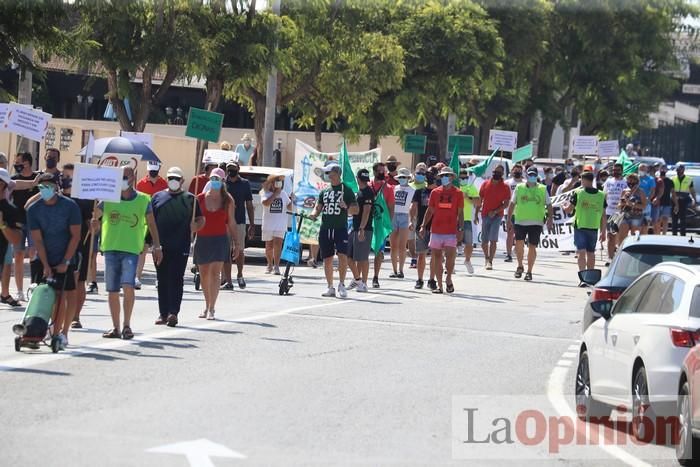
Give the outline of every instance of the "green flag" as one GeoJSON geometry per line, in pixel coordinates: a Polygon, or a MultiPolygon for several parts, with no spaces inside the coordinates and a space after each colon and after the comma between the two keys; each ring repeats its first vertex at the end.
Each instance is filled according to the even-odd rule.
{"type": "Polygon", "coordinates": [[[636,173],[638,169],[640,164],[638,163],[630,162],[627,166],[623,167],[623,176],[627,176],[633,173],[636,173]]]}
{"type": "Polygon", "coordinates": [[[391,233],[393,229],[388,207],[384,199],[383,193],[384,185],[383,183],[376,197],[373,208],[373,235],[371,247],[372,251],[377,254],[383,246],[385,240],[391,233]]]}
{"type": "Polygon", "coordinates": [[[514,164],[524,160],[532,159],[533,147],[531,143],[527,145],[516,149],[512,154],[512,163],[514,164]]]}
{"type": "Polygon", "coordinates": [[[632,173],[636,172],[640,164],[635,162],[631,159],[629,157],[625,151],[621,150],[620,154],[615,164],[621,164],[623,167],[623,176],[626,176],[632,173]]]}
{"type": "Polygon", "coordinates": [[[345,140],[343,142],[340,154],[340,163],[342,174],[342,182],[355,193],[359,192],[359,188],[354,174],[350,163],[345,140]]]}
{"type": "Polygon", "coordinates": [[[490,165],[495,155],[499,149],[497,146],[488,158],[475,166],[471,167],[472,172],[478,177],[482,177],[490,165]]]}
{"type": "Polygon", "coordinates": [[[460,187],[460,180],[459,178],[460,166],[458,148],[458,143],[455,143],[452,156],[450,162],[450,167],[455,174],[453,181],[453,185],[458,188],[460,187]]]}

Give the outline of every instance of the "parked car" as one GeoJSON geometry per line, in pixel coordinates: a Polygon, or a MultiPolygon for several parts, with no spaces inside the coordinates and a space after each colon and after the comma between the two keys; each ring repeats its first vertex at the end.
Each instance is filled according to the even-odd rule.
{"type": "MultiPolygon", "coordinates": [[[[509,176],[512,163],[511,163],[510,159],[502,158],[498,157],[494,157],[489,165],[489,166],[483,176],[484,179],[490,178],[492,173],[493,169],[499,165],[503,165],[505,171],[504,174],[507,178],[509,176]]],[[[466,165],[470,160],[474,159],[480,162],[487,160],[491,156],[487,155],[459,155],[460,164],[466,165]]]]}
{"type": "MultiPolygon", "coordinates": [[[[696,330],[689,333],[688,344],[693,346],[684,359],[678,384],[678,395],[677,412],[679,424],[678,444],[676,446],[676,455],[681,465],[700,465],[700,331],[696,330]]],[[[694,288],[691,304],[691,314],[700,315],[700,286],[694,288]]]]}
{"type": "Polygon", "coordinates": [[[584,309],[583,320],[583,333],[600,316],[595,313],[593,305],[597,302],[612,300],[617,300],[630,284],[642,274],[657,264],[669,261],[692,265],[700,264],[700,239],[696,240],[691,236],[687,237],[679,237],[655,235],[629,236],[619,248],[609,267],[606,275],[600,280],[600,273],[583,272],[579,275],[582,282],[593,286],[584,309]]]}
{"type": "Polygon", "coordinates": [[[255,229],[255,233],[253,239],[246,242],[247,246],[261,247],[265,245],[261,237],[262,213],[262,207],[260,193],[263,182],[272,174],[285,176],[284,187],[284,191],[291,195],[293,188],[293,178],[294,170],[275,167],[253,166],[240,166],[239,175],[249,181],[253,195],[253,203],[255,207],[255,217],[254,221],[255,229]]]}
{"type": "Polygon", "coordinates": [[[583,419],[608,415],[611,406],[631,408],[631,432],[637,439],[650,441],[650,433],[644,433],[649,426],[657,426],[655,415],[667,417],[675,414],[678,390],[678,377],[682,364],[700,326],[700,309],[692,308],[696,288],[700,286],[700,266],[677,263],[662,263],[647,271],[629,286],[616,302],[609,300],[596,302],[594,308],[604,318],[594,322],[586,331],[580,348],[575,387],[577,410],[583,419]]]}

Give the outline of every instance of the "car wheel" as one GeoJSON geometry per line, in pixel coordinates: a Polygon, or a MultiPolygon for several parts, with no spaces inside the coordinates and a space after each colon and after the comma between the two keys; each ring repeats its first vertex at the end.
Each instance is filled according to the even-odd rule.
{"type": "Polygon", "coordinates": [[[692,428],[691,400],[689,383],[686,381],[679,391],[679,395],[677,407],[678,425],[679,431],[675,450],[678,462],[682,465],[687,466],[691,466],[700,464],[700,440],[692,436],[692,428]]]}
{"type": "Polygon", "coordinates": [[[578,417],[582,420],[587,421],[593,418],[599,418],[610,414],[610,409],[605,405],[595,400],[592,395],[590,379],[590,369],[587,351],[584,350],[580,355],[577,369],[575,386],[576,410],[578,417]]]}
{"type": "Polygon", "coordinates": [[[645,442],[650,442],[654,432],[654,413],[650,403],[648,385],[645,368],[642,365],[635,373],[632,388],[632,432],[636,439],[645,442]]]}

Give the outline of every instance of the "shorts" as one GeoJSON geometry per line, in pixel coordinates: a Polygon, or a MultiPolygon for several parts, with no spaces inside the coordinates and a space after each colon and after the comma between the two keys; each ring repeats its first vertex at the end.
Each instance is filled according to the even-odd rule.
{"type": "MultiPolygon", "coordinates": [[[[75,265],[69,265],[65,273],[57,273],[55,267],[52,267],[53,276],[54,282],[51,284],[54,289],[58,291],[64,290],[65,291],[71,291],[76,290],[75,273],[75,265]]],[[[43,268],[42,266],[40,276],[37,283],[44,283],[46,278],[43,275],[43,268]]]]}
{"type": "Polygon", "coordinates": [[[423,239],[419,234],[416,234],[416,254],[425,254],[430,249],[429,245],[431,237],[431,233],[427,230],[423,239]]]}
{"type": "Polygon", "coordinates": [[[228,235],[219,235],[217,236],[197,236],[193,250],[193,260],[195,264],[200,265],[215,263],[223,263],[231,260],[231,247],[228,235]]]}
{"type": "Polygon", "coordinates": [[[24,224],[20,230],[21,234],[19,242],[13,248],[14,252],[25,251],[27,247],[31,248],[32,246],[31,234],[30,234],[28,225],[24,224]]]}
{"type": "Polygon", "coordinates": [[[78,275],[78,282],[86,282],[87,278],[88,270],[90,259],[90,246],[89,242],[83,242],[81,238],[80,250],[79,252],[78,275]]]}
{"type": "Polygon", "coordinates": [[[355,261],[368,261],[371,248],[371,243],[373,234],[373,230],[365,230],[365,238],[362,242],[358,237],[358,231],[350,231],[348,245],[348,257],[355,261]]]}
{"type": "Polygon", "coordinates": [[[539,225],[530,225],[528,226],[516,224],[514,225],[515,241],[525,241],[527,236],[527,243],[530,245],[535,246],[539,245],[540,239],[543,229],[543,227],[539,225]]]}
{"type": "Polygon", "coordinates": [[[497,242],[499,238],[499,229],[501,228],[502,216],[498,216],[490,217],[488,215],[483,217],[482,222],[482,243],[487,242],[497,242]]]}
{"type": "Polygon", "coordinates": [[[431,234],[429,243],[429,247],[432,249],[441,250],[447,248],[456,248],[457,242],[456,234],[431,234]]]}
{"type": "Polygon", "coordinates": [[[655,221],[661,220],[659,219],[664,218],[670,219],[672,216],[672,206],[659,206],[657,207],[653,207],[652,212],[652,219],[655,221]]]}
{"type": "Polygon", "coordinates": [[[104,252],[105,264],[105,283],[107,292],[119,292],[122,285],[134,288],[139,255],[130,253],[113,251],[104,252]]]}
{"type": "Polygon", "coordinates": [[[3,263],[3,265],[11,265],[13,264],[14,254],[14,247],[10,244],[8,244],[6,252],[3,263]]]}
{"type": "Polygon", "coordinates": [[[578,252],[579,251],[584,251],[592,253],[596,251],[598,240],[598,233],[596,230],[580,229],[574,229],[574,244],[578,252]]]}
{"type": "Polygon", "coordinates": [[[463,224],[463,243],[466,245],[472,245],[473,243],[473,236],[472,221],[469,221],[465,220],[463,224]]]}
{"type": "Polygon", "coordinates": [[[408,240],[411,241],[415,241],[417,236],[416,233],[416,229],[412,229],[414,230],[410,230],[409,233],[408,240]]]}
{"type": "Polygon", "coordinates": [[[262,241],[266,242],[270,241],[274,238],[284,239],[286,232],[287,231],[279,231],[263,230],[261,234],[262,241]]]}
{"type": "MultiPolygon", "coordinates": [[[[236,229],[239,241],[239,243],[234,242],[232,239],[228,239],[232,247],[234,244],[237,248],[238,255],[245,248],[247,233],[247,229],[245,224],[236,224],[236,229]]],[[[225,260],[225,264],[231,264],[231,255],[229,254],[225,260]]]]}
{"type": "Polygon", "coordinates": [[[322,259],[330,258],[334,256],[336,253],[340,255],[347,255],[348,247],[348,238],[349,238],[347,230],[344,228],[335,228],[333,229],[321,228],[319,232],[319,246],[322,259]]]}
{"type": "Polygon", "coordinates": [[[628,225],[628,226],[637,228],[642,226],[644,222],[645,218],[643,217],[639,217],[641,218],[627,218],[623,219],[620,223],[620,225],[628,225]]]}
{"type": "Polygon", "coordinates": [[[409,213],[395,213],[392,220],[392,224],[393,230],[405,229],[409,229],[409,213]]]}

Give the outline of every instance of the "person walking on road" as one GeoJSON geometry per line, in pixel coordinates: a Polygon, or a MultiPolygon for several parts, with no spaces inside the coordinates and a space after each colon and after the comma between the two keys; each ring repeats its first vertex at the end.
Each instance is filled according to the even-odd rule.
{"type": "Polygon", "coordinates": [[[619,210],[624,213],[624,217],[619,226],[619,232],[618,234],[620,243],[631,233],[642,232],[644,223],[644,213],[648,204],[647,198],[639,183],[640,180],[638,174],[632,173],[627,176],[627,184],[628,188],[624,190],[621,196],[619,204],[619,210]]]}
{"type": "Polygon", "coordinates": [[[536,259],[538,246],[543,229],[545,218],[549,229],[553,230],[553,211],[551,201],[545,185],[538,183],[538,173],[536,168],[532,167],[527,171],[527,182],[517,186],[513,193],[508,212],[508,222],[514,224],[515,239],[516,243],[515,247],[518,265],[515,274],[515,278],[521,278],[524,271],[524,248],[526,237],[528,244],[528,261],[527,270],[523,280],[532,281],[532,272],[536,259]]]}
{"type": "Polygon", "coordinates": [[[474,269],[471,260],[474,245],[473,236],[472,220],[476,224],[478,219],[474,217],[474,209],[478,210],[480,202],[479,191],[475,184],[476,178],[471,169],[465,168],[460,171],[460,188],[464,196],[464,205],[463,212],[464,216],[463,231],[463,237],[461,240],[464,246],[464,264],[469,274],[474,274],[474,269]]]}
{"type": "Polygon", "coordinates": [[[419,235],[424,237],[427,232],[429,223],[431,223],[431,229],[429,246],[431,251],[431,268],[434,272],[437,280],[437,288],[432,292],[438,294],[443,293],[443,254],[446,262],[445,292],[454,293],[454,285],[452,279],[454,271],[458,235],[462,235],[463,227],[463,217],[464,197],[462,192],[453,185],[455,175],[452,169],[445,166],[440,172],[441,186],[433,190],[430,195],[429,206],[425,214],[419,235]]]}
{"type": "Polygon", "coordinates": [[[21,306],[21,303],[11,296],[9,290],[13,257],[12,245],[18,243],[23,234],[22,229],[23,225],[20,223],[19,210],[11,201],[12,197],[12,192],[16,185],[16,182],[12,180],[10,174],[6,169],[0,168],[0,258],[5,260],[0,262],[2,269],[2,293],[0,293],[0,303],[6,304],[15,307],[21,306]]]}
{"type": "Polygon", "coordinates": [[[639,232],[646,235],[653,226],[652,209],[653,208],[652,203],[656,190],[656,178],[649,174],[649,167],[647,164],[641,163],[638,170],[639,182],[639,187],[644,193],[648,201],[643,214],[643,225],[639,232]]]}
{"type": "MultiPolygon", "coordinates": [[[[424,274],[427,261],[427,256],[431,234],[431,222],[425,222],[425,215],[429,207],[430,197],[432,190],[436,188],[435,182],[437,171],[432,167],[425,172],[425,185],[416,190],[416,196],[419,200],[417,209],[415,250],[417,257],[417,280],[414,289],[422,289],[424,285],[424,274]],[[420,231],[423,225],[425,228],[421,236],[420,231]]],[[[430,264],[428,286],[432,290],[437,290],[437,283],[435,280],[435,273],[430,264]]]]}
{"type": "Polygon", "coordinates": [[[171,167],[166,174],[168,188],[155,194],[151,200],[151,204],[155,221],[160,237],[162,249],[162,261],[156,266],[158,285],[158,295],[159,315],[155,322],[156,326],[166,324],[171,327],[176,327],[181,306],[184,286],[184,276],[190,251],[191,236],[204,226],[204,218],[194,195],[183,190],[184,180],[184,175],[180,167],[171,167]]]}
{"type": "Polygon", "coordinates": [[[653,212],[652,217],[655,221],[654,230],[656,235],[666,235],[668,231],[668,226],[674,211],[678,205],[677,195],[675,191],[674,183],[667,175],[667,167],[663,165],[659,167],[659,176],[657,179],[657,187],[656,194],[653,200],[653,212]]]}
{"type": "Polygon", "coordinates": [[[322,213],[322,219],[319,234],[319,245],[324,264],[324,271],[328,287],[326,292],[321,295],[325,297],[336,297],[336,290],[333,286],[333,258],[337,253],[338,261],[339,282],[337,291],[340,298],[347,298],[347,291],[344,284],[347,270],[348,237],[347,220],[348,216],[358,214],[359,210],[355,196],[351,189],[342,183],[341,168],[337,161],[328,160],[323,169],[325,180],[331,185],[320,192],[315,208],[309,216],[313,221],[322,213]]]}
{"type": "Polygon", "coordinates": [[[285,235],[287,231],[288,219],[287,211],[291,210],[292,206],[292,201],[288,194],[284,191],[284,176],[271,174],[263,184],[261,191],[261,203],[263,208],[262,223],[262,239],[265,244],[265,254],[267,262],[266,274],[274,273],[276,275],[280,275],[280,259],[285,235]]]}
{"type": "MultiPolygon", "coordinates": [[[[375,199],[381,191],[389,211],[389,215],[392,220],[394,216],[395,202],[393,186],[388,183],[387,166],[382,162],[378,162],[373,165],[373,170],[374,180],[369,184],[375,194],[375,199]]],[[[375,252],[374,263],[374,275],[372,283],[372,288],[380,288],[379,278],[379,274],[384,257],[384,250],[387,243],[385,238],[378,252],[375,252]]]]}
{"type": "Polygon", "coordinates": [[[685,164],[679,163],[676,167],[677,175],[672,179],[677,198],[677,204],[674,210],[672,218],[672,232],[675,237],[680,232],[681,237],[686,235],[686,220],[688,208],[694,207],[696,203],[696,194],[692,177],[685,176],[685,164]]]}
{"type": "MultiPolygon", "coordinates": [[[[157,193],[167,189],[168,185],[164,178],[160,176],[160,171],[161,165],[157,162],[148,162],[147,167],[148,174],[136,183],[136,190],[141,193],[147,194],[151,198],[157,193]]],[[[151,233],[147,231],[144,250],[139,257],[139,262],[137,270],[137,277],[135,283],[135,289],[140,291],[142,284],[142,276],[147,254],[152,245],[151,233]]]]}
{"type": "Polygon", "coordinates": [[[252,239],[255,231],[255,209],[254,209],[252,192],[249,181],[240,176],[240,164],[236,161],[227,163],[226,170],[227,177],[225,183],[227,191],[233,197],[235,210],[235,223],[237,231],[236,240],[238,242],[235,246],[236,256],[232,258],[224,263],[224,283],[222,286],[224,290],[233,290],[232,277],[232,262],[235,261],[237,269],[237,283],[240,289],[246,289],[246,283],[243,274],[245,256],[244,252],[246,239],[252,239]],[[246,213],[249,224],[246,232],[246,213]]]}
{"type": "MultiPolygon", "coordinates": [[[[418,191],[426,186],[426,179],[427,165],[422,162],[416,165],[414,172],[413,180],[409,184],[414,190],[418,191]]],[[[410,267],[411,269],[415,269],[417,265],[416,242],[416,236],[419,224],[415,223],[415,228],[409,231],[408,244],[409,253],[411,258],[410,267]]]]}
{"type": "Polygon", "coordinates": [[[605,194],[594,186],[595,175],[589,171],[582,173],[582,187],[574,191],[568,204],[565,209],[568,214],[574,214],[574,243],[577,251],[579,271],[595,268],[595,253],[598,240],[606,242],[607,222],[605,211],[605,194]]]}
{"type": "MultiPolygon", "coordinates": [[[[607,219],[619,212],[620,199],[623,191],[627,189],[627,182],[623,177],[623,165],[617,163],[613,165],[612,175],[604,183],[603,188],[606,199],[606,213],[607,219]]],[[[605,266],[609,266],[617,248],[618,238],[618,234],[611,229],[609,229],[607,237],[608,260],[605,266]]]]}
{"type": "MultiPolygon", "coordinates": [[[[523,168],[521,164],[518,163],[513,166],[511,173],[512,177],[505,182],[513,193],[518,185],[525,183],[525,179],[523,177],[523,168]]],[[[507,223],[507,227],[506,248],[506,257],[505,262],[513,262],[512,252],[515,241],[515,234],[511,223],[507,223]]]]}
{"type": "MultiPolygon", "coordinates": [[[[503,180],[504,171],[503,166],[499,165],[493,169],[492,175],[491,179],[484,182],[480,188],[479,195],[481,202],[482,246],[485,258],[485,270],[492,270],[494,257],[496,253],[499,236],[504,211],[508,204],[511,198],[511,190],[503,180]]],[[[479,222],[479,213],[475,213],[475,222],[479,222]]]]}
{"type": "Polygon", "coordinates": [[[235,258],[241,241],[239,230],[236,223],[235,212],[235,202],[226,189],[224,182],[226,175],[222,169],[218,168],[212,171],[208,185],[208,189],[197,197],[200,209],[205,221],[204,226],[198,231],[194,249],[194,261],[199,269],[205,301],[205,308],[198,318],[215,320],[215,309],[220,287],[220,279],[223,266],[227,258],[235,258]]]}
{"type": "Polygon", "coordinates": [[[414,221],[416,216],[418,200],[415,197],[416,190],[409,185],[411,174],[410,170],[406,168],[402,168],[397,171],[396,179],[398,184],[394,188],[394,195],[395,203],[394,214],[392,220],[393,229],[390,236],[391,254],[391,260],[393,272],[389,277],[403,279],[404,275],[403,269],[406,260],[408,236],[410,231],[415,231],[415,226],[414,221]]]}
{"type": "Polygon", "coordinates": [[[59,194],[60,175],[46,173],[39,178],[39,190],[41,197],[27,208],[27,223],[39,258],[43,267],[42,279],[53,279],[52,285],[57,291],[64,290],[56,305],[53,334],[58,335],[60,348],[65,349],[68,345],[68,333],[71,327],[76,304],[75,282],[76,254],[80,240],[82,220],[80,210],[74,201],[59,194]]]}
{"type": "MultiPolygon", "coordinates": [[[[23,292],[24,272],[24,264],[26,258],[33,259],[35,255],[35,251],[32,243],[32,238],[27,227],[25,206],[28,200],[38,193],[37,188],[23,189],[16,187],[12,192],[12,199],[13,203],[18,209],[19,217],[18,221],[22,226],[22,235],[18,242],[13,246],[14,258],[14,269],[15,283],[17,290],[17,301],[25,301],[25,297],[23,292]]],[[[26,152],[21,152],[16,155],[14,167],[16,174],[11,178],[16,182],[27,182],[34,181],[39,173],[32,170],[33,158],[32,153],[26,152]]]]}
{"type": "Polygon", "coordinates": [[[357,292],[363,293],[368,291],[367,285],[369,270],[369,257],[373,233],[373,229],[372,222],[373,218],[372,213],[374,202],[374,192],[369,186],[370,177],[368,169],[360,169],[356,175],[359,191],[356,197],[356,201],[358,205],[358,213],[353,216],[353,227],[349,237],[348,246],[348,264],[353,275],[354,279],[349,285],[349,289],[356,288],[357,292]]]}
{"type": "Polygon", "coordinates": [[[124,167],[123,172],[121,199],[119,202],[103,202],[95,209],[92,221],[93,235],[101,226],[101,247],[105,261],[105,284],[107,292],[113,328],[103,334],[103,338],[121,338],[128,340],[134,337],[131,327],[131,319],[135,298],[135,285],[138,257],[144,248],[146,227],[150,231],[153,241],[153,262],[157,267],[162,259],[162,250],[149,196],[138,192],[134,188],[136,171],[130,167],[124,167]],[[123,325],[120,331],[120,288],[123,292],[123,325]]]}

